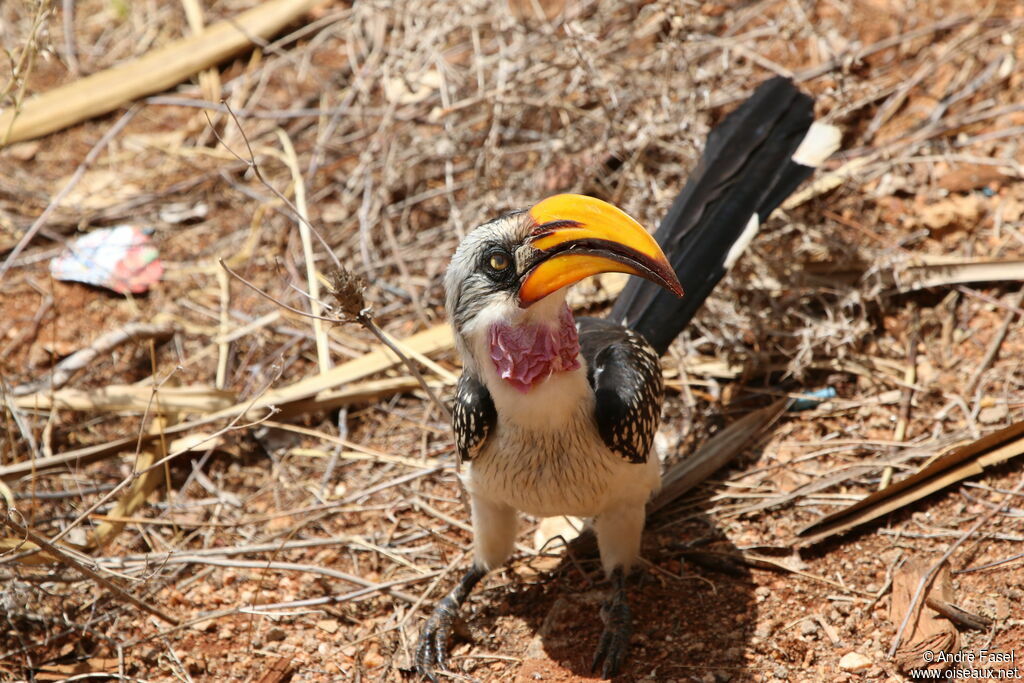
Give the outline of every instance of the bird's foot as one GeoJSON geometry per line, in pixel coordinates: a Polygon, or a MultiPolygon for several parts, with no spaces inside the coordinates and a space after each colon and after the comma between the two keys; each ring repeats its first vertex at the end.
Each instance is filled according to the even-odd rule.
{"type": "Polygon", "coordinates": [[[450,596],[441,600],[436,606],[434,611],[422,628],[417,646],[415,661],[418,672],[434,683],[438,682],[437,671],[447,671],[447,650],[458,616],[458,604],[450,596]]]}
{"type": "Polygon", "coordinates": [[[459,620],[458,610],[473,588],[486,574],[486,570],[473,564],[467,571],[461,580],[451,592],[439,602],[423,627],[416,648],[415,663],[417,671],[434,683],[438,682],[437,671],[447,671],[447,649],[452,635],[455,630],[459,620]]]}
{"type": "Polygon", "coordinates": [[[610,595],[601,608],[601,616],[605,626],[592,662],[591,670],[595,672],[600,665],[602,678],[610,678],[618,674],[627,654],[632,630],[632,619],[626,596],[624,576],[621,569],[616,569],[613,575],[615,585],[610,595]]]}

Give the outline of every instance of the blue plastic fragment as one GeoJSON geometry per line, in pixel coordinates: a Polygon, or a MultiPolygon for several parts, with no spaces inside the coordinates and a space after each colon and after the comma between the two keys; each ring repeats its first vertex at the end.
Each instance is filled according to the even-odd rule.
{"type": "Polygon", "coordinates": [[[832,387],[824,388],[804,393],[806,397],[795,399],[787,409],[792,412],[811,409],[816,407],[822,402],[837,396],[836,390],[832,387]]]}

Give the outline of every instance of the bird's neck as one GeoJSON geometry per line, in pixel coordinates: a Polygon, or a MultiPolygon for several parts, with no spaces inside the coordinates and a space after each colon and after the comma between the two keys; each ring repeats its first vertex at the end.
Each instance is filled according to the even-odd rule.
{"type": "Polygon", "coordinates": [[[499,379],[521,393],[528,394],[537,386],[556,374],[580,369],[580,350],[577,329],[572,315],[567,306],[563,303],[554,320],[531,321],[514,324],[501,320],[491,323],[487,333],[488,354],[499,379]]]}

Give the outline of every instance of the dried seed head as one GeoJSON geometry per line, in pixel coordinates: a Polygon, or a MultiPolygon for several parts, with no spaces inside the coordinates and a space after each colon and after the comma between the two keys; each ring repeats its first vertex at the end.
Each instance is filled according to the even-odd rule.
{"type": "Polygon", "coordinates": [[[331,282],[333,290],[333,294],[337,301],[342,312],[351,318],[357,317],[366,307],[364,295],[365,284],[361,277],[353,273],[343,266],[331,272],[331,282]]]}

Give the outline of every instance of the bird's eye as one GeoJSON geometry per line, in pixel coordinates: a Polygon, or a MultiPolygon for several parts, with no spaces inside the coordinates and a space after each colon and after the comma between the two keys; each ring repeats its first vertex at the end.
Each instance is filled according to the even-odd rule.
{"type": "Polygon", "coordinates": [[[489,254],[488,265],[492,271],[499,272],[505,271],[511,264],[511,259],[507,253],[501,251],[497,251],[489,254]]]}

